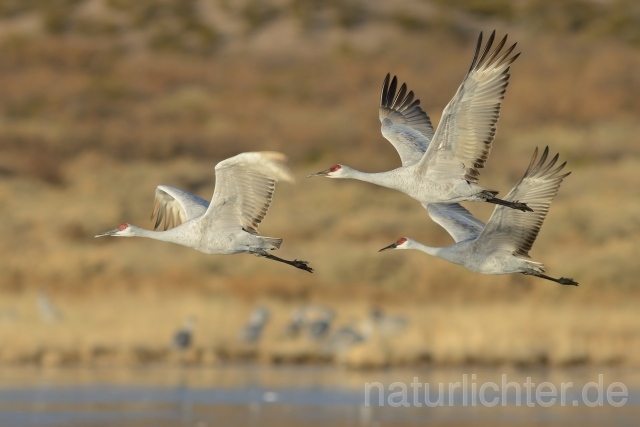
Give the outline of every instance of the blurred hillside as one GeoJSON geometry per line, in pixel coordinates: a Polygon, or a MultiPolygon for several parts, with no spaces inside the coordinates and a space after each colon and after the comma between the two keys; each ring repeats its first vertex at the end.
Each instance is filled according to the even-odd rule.
{"type": "MultiPolygon", "coordinates": [[[[152,312],[157,299],[195,293],[211,300],[229,297],[248,305],[261,300],[340,302],[348,295],[362,305],[381,303],[396,308],[419,304],[509,303],[572,306],[572,313],[603,311],[588,327],[603,326],[590,346],[597,348],[613,327],[627,325],[611,338],[622,342],[639,331],[626,313],[607,323],[607,311],[626,306],[637,296],[640,267],[634,256],[640,249],[640,149],[640,4],[633,0],[548,2],[541,0],[443,1],[189,0],[185,1],[67,0],[1,0],[0,5],[0,231],[0,311],[14,310],[19,301],[23,317],[33,317],[23,300],[41,287],[66,299],[70,311],[94,297],[93,302],[139,298],[128,313],[152,312]],[[517,43],[522,56],[514,63],[492,154],[479,183],[505,194],[523,174],[535,146],[551,145],[573,172],[564,183],[531,253],[554,276],[574,277],[582,286],[573,290],[522,275],[480,276],[420,253],[376,253],[403,234],[432,245],[449,245],[452,240],[428,218],[420,205],[406,196],[364,183],[303,178],[338,162],[366,171],[388,170],[400,165],[395,151],[380,135],[377,108],[379,88],[387,71],[397,75],[414,91],[435,124],[467,71],[479,31],[489,34],[493,29],[517,43]],[[261,233],[285,238],[279,257],[308,259],[317,272],[312,275],[279,264],[248,256],[208,256],[181,247],[138,239],[92,239],[94,235],[125,221],[148,228],[156,184],[179,186],[209,199],[214,185],[213,166],[220,160],[243,151],[278,150],[288,155],[299,182],[279,186],[261,233]]],[[[469,209],[486,221],[493,208],[468,203],[469,209]]],[[[181,322],[189,310],[185,304],[166,321],[181,322]]],[[[0,334],[15,334],[15,324],[0,321],[0,334]]],[[[564,329],[568,337],[577,329],[564,329]]]]}

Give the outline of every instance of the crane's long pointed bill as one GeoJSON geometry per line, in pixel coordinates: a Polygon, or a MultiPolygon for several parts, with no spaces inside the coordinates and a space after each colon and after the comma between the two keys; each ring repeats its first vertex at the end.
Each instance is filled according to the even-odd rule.
{"type": "Polygon", "coordinates": [[[394,242],[394,243],[390,245],[379,250],[379,252],[381,252],[383,251],[397,248],[398,245],[397,242],[394,242]]]}
{"type": "Polygon", "coordinates": [[[118,228],[116,228],[111,230],[95,235],[94,238],[96,238],[106,236],[110,236],[114,235],[119,231],[118,228]]]}
{"type": "Polygon", "coordinates": [[[317,176],[327,176],[330,171],[330,169],[328,169],[312,174],[311,174],[306,177],[309,178],[317,176]]]}

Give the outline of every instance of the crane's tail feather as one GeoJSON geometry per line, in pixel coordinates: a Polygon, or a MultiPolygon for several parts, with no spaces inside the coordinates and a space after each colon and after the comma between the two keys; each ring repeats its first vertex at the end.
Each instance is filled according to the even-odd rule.
{"type": "Polygon", "coordinates": [[[281,238],[277,238],[260,236],[263,242],[270,246],[266,249],[270,250],[274,250],[279,249],[283,241],[283,239],[281,238]]]}

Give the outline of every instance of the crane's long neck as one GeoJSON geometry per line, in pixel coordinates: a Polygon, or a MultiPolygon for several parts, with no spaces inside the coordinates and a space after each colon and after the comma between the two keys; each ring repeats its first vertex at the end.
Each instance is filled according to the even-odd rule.
{"type": "Polygon", "coordinates": [[[458,263],[454,250],[452,250],[453,246],[445,247],[431,247],[423,244],[419,242],[412,240],[407,241],[407,249],[412,249],[421,251],[428,254],[454,263],[458,263]]]}
{"type": "Polygon", "coordinates": [[[400,181],[396,177],[395,170],[375,173],[367,173],[348,167],[344,167],[344,170],[342,178],[354,179],[370,183],[384,187],[403,191],[399,186],[400,181]]]}
{"type": "Polygon", "coordinates": [[[156,231],[144,229],[136,226],[130,225],[131,231],[128,237],[144,237],[162,241],[170,242],[174,243],[183,244],[180,233],[176,233],[176,228],[164,231],[156,231]]]}

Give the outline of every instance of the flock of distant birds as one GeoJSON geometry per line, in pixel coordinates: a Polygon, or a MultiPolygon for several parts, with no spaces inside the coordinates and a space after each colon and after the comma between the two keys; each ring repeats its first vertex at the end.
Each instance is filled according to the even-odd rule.
{"type": "MultiPolygon", "coordinates": [[[[444,228],[456,242],[449,247],[429,247],[405,236],[379,251],[393,249],[415,249],[463,266],[471,271],[487,274],[521,273],[553,281],[563,285],[579,285],[572,278],[546,276],[544,264],[531,260],[529,252],[563,180],[571,172],[563,172],[566,162],[558,164],[558,154],[550,158],[548,146],[540,156],[536,147],[529,166],[521,179],[503,200],[497,197],[498,192],[478,186],[478,177],[490,153],[502,102],[508,84],[510,66],[520,54],[513,54],[516,43],[505,50],[506,36],[492,49],[495,38],[495,30],[484,46],[480,32],[472,63],[461,85],[444,110],[440,124],[435,132],[428,116],[404,83],[398,88],[398,78],[387,75],[382,86],[379,109],[382,135],[396,148],[403,165],[387,172],[365,173],[341,164],[308,176],[356,179],[403,192],[420,202],[433,220],[444,228]],[[480,201],[496,204],[494,211],[486,225],[461,205],[462,201],[480,201]]],[[[281,247],[282,239],[260,235],[257,230],[271,203],[276,181],[293,181],[293,174],[286,164],[286,155],[275,152],[246,152],[222,161],[215,166],[216,182],[212,200],[208,201],[186,191],[166,185],[157,186],[152,218],[155,222],[154,230],[148,230],[126,223],[96,236],[145,237],[180,244],[208,254],[230,254],[247,253],[285,263],[309,272],[313,272],[307,261],[283,259],[268,253],[281,247]]],[[[257,312],[245,333],[247,340],[260,334],[269,314],[257,312]]]]}
{"type": "MultiPolygon", "coordinates": [[[[368,318],[360,322],[355,317],[347,324],[336,329],[332,327],[336,316],[332,308],[320,305],[308,305],[294,309],[279,338],[292,340],[302,338],[314,343],[321,343],[321,349],[324,354],[335,355],[345,351],[355,345],[368,341],[374,333],[384,336],[396,335],[407,329],[407,319],[401,315],[389,315],[385,313],[378,307],[371,308],[368,318]]],[[[263,306],[257,306],[251,312],[247,321],[238,334],[238,341],[244,344],[253,345],[258,344],[270,319],[270,310],[263,306]]],[[[193,345],[195,332],[196,320],[195,316],[189,316],[186,320],[184,326],[173,333],[172,348],[178,352],[187,350],[193,345]]]]}
{"type": "MultiPolygon", "coordinates": [[[[383,337],[395,336],[405,330],[408,325],[406,317],[401,315],[391,315],[384,313],[380,307],[375,306],[370,309],[368,316],[363,322],[354,317],[346,324],[334,329],[336,314],[331,307],[320,305],[304,305],[294,309],[279,338],[291,340],[303,338],[313,343],[321,343],[321,349],[324,354],[333,355],[343,352],[357,344],[366,342],[376,333],[383,337]]],[[[258,306],[253,308],[246,323],[239,332],[237,338],[239,343],[251,345],[258,344],[271,317],[269,308],[262,306],[258,306]]],[[[177,352],[183,352],[193,347],[197,318],[191,315],[186,318],[183,326],[176,330],[173,334],[171,342],[172,349],[177,352]]],[[[41,287],[37,294],[37,305],[42,321],[50,324],[64,321],[65,317],[62,312],[49,296],[47,291],[41,287]]],[[[0,313],[10,317],[16,317],[16,313],[0,313]]]]}
{"type": "MultiPolygon", "coordinates": [[[[335,355],[345,351],[357,344],[366,342],[376,333],[383,337],[395,336],[405,330],[408,325],[406,317],[401,315],[391,315],[384,313],[381,308],[375,306],[370,309],[368,316],[363,322],[354,317],[346,324],[334,329],[336,313],[331,307],[320,305],[304,305],[294,309],[279,338],[291,340],[303,338],[313,343],[321,343],[321,351],[328,355],[335,355]]],[[[237,338],[240,343],[250,345],[258,344],[271,317],[269,308],[262,306],[258,306],[253,308],[246,323],[239,332],[237,338]]],[[[191,315],[186,318],[183,326],[174,332],[171,341],[171,348],[177,352],[183,352],[193,347],[197,322],[197,318],[191,315]]],[[[62,312],[49,296],[46,290],[42,288],[38,290],[36,301],[41,319],[46,323],[51,324],[64,321],[65,317],[62,312]]],[[[9,318],[16,317],[16,313],[0,313],[9,318]]]]}

